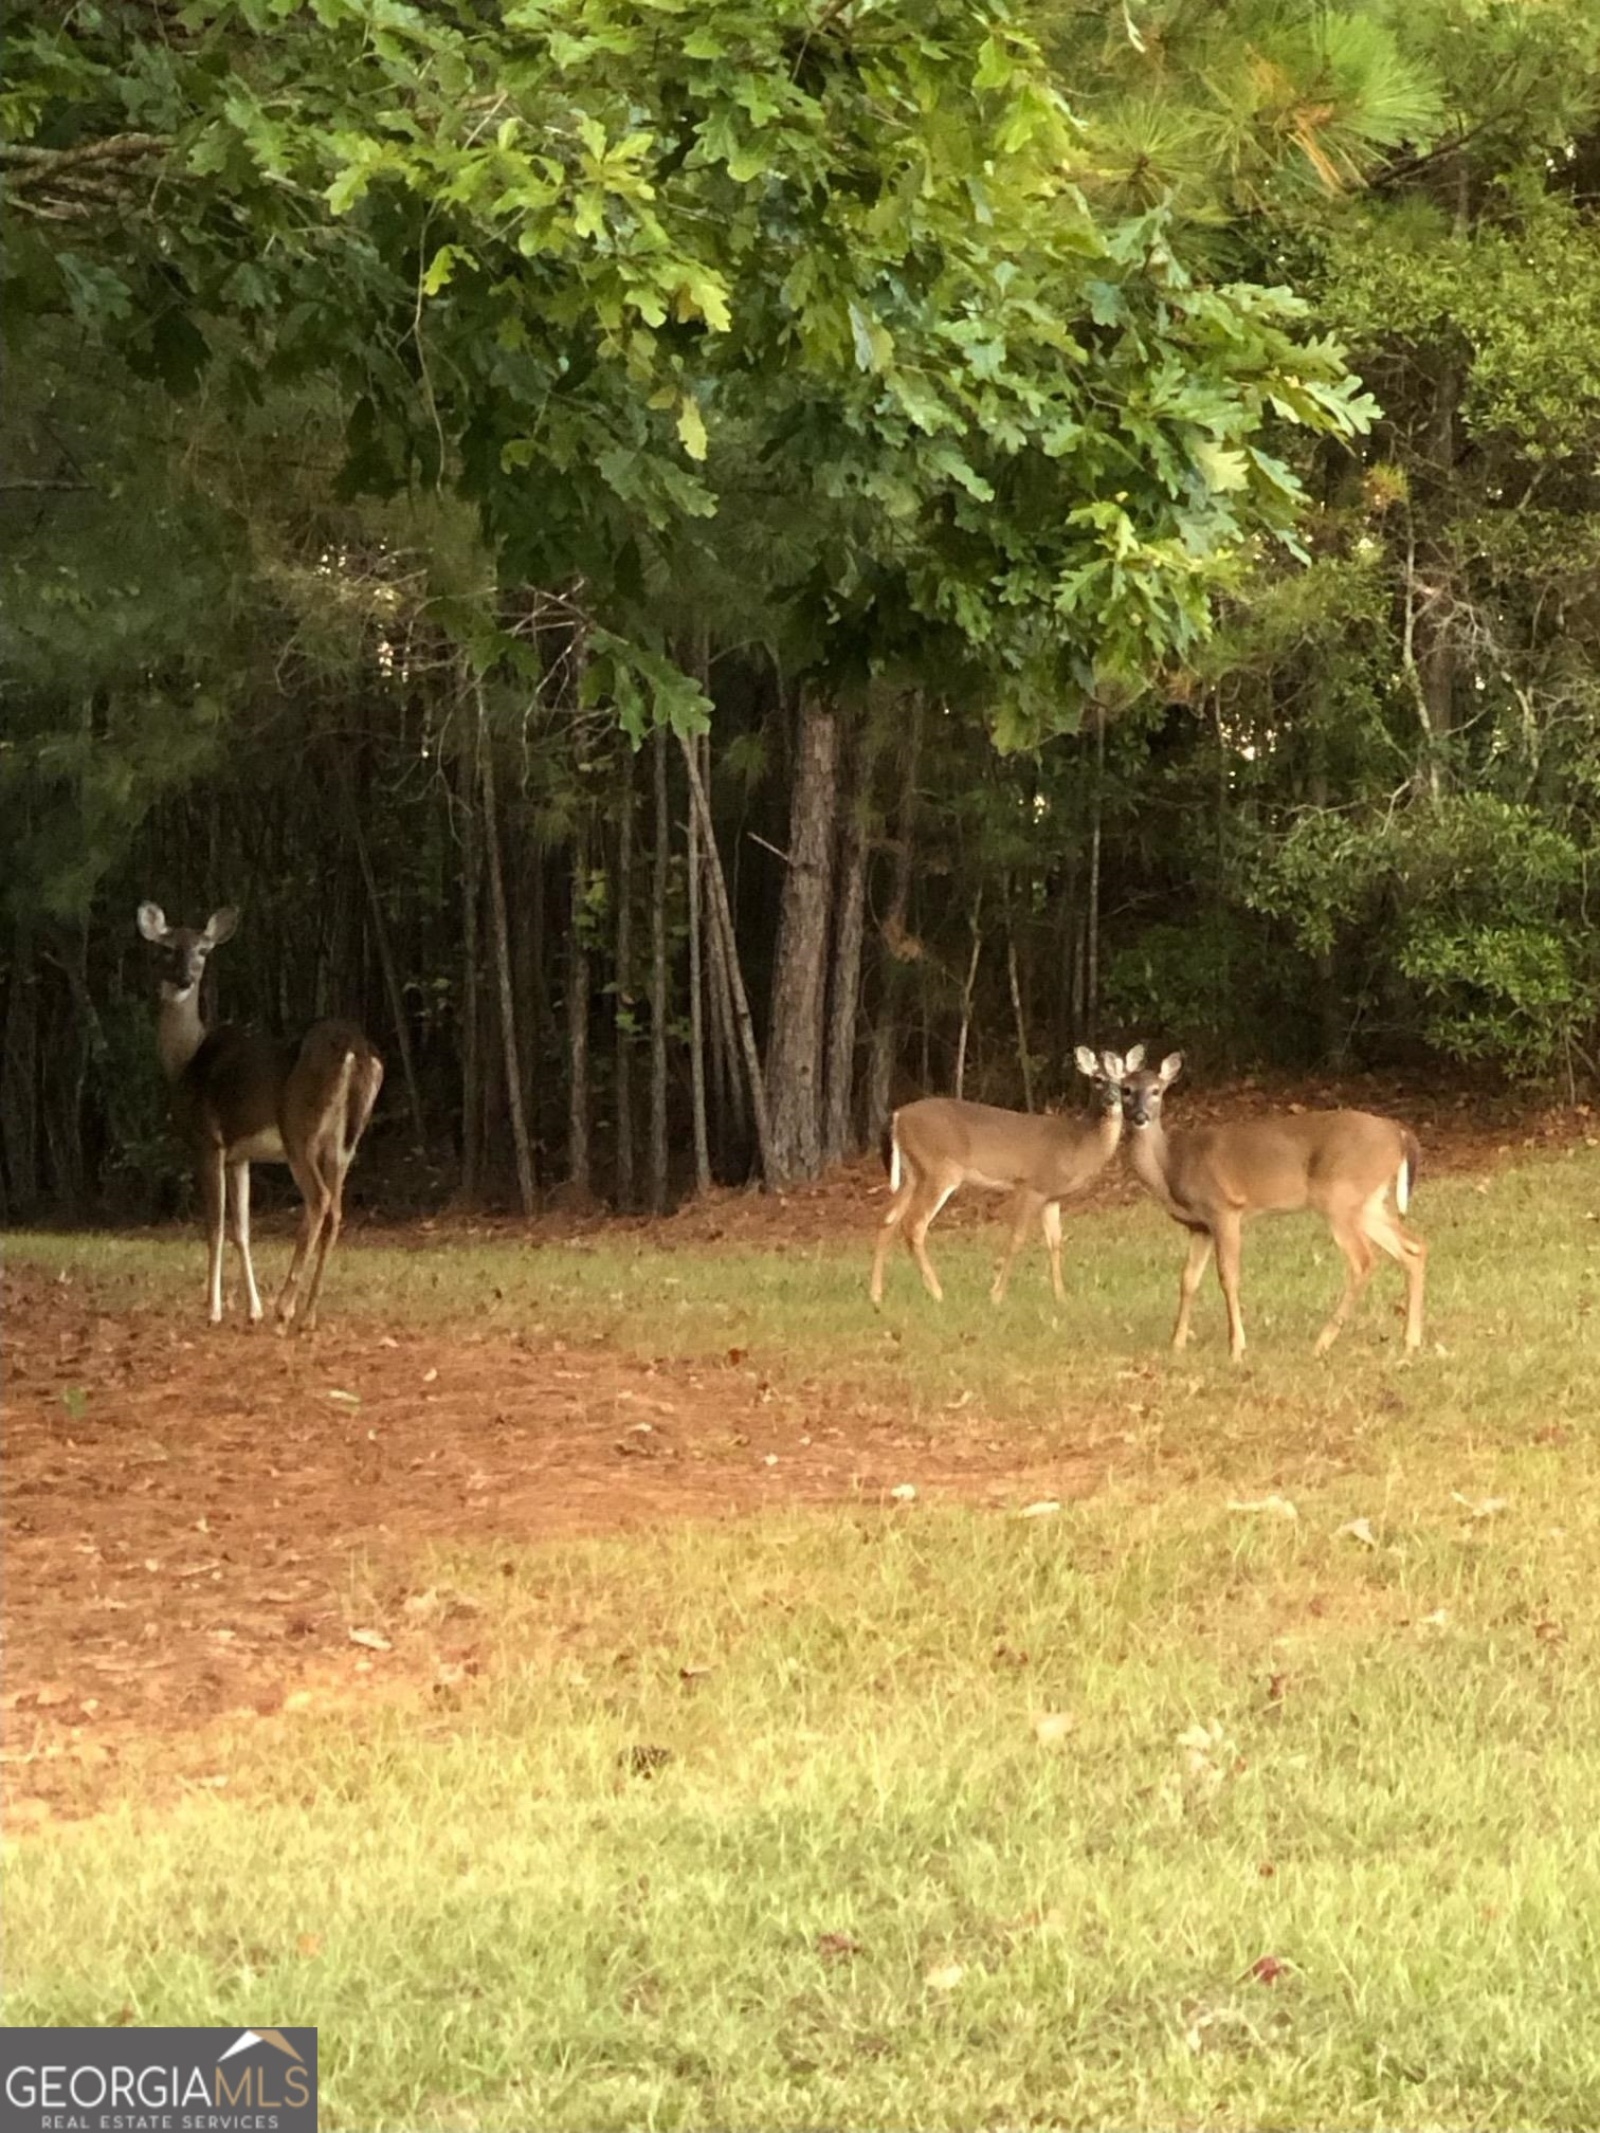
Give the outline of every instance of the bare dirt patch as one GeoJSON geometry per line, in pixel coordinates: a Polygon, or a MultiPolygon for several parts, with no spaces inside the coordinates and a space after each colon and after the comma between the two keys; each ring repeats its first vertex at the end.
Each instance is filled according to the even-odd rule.
{"type": "Polygon", "coordinates": [[[737,1350],[699,1365],[631,1359],[601,1346],[354,1319],[299,1340],[102,1306],[91,1284],[23,1265],[8,1272],[5,1291],[6,1383],[4,1756],[11,1792],[49,1798],[70,1764],[101,1761],[131,1734],[188,1732],[226,1714],[269,1714],[317,1684],[448,1678],[475,1667],[470,1611],[427,1596],[420,1553],[431,1544],[519,1548],[558,1536],[735,1517],[782,1505],[846,1500],[888,1504],[909,1480],[922,1497],[1087,1493],[1097,1478],[1089,1461],[1030,1474],[997,1448],[942,1444],[845,1383],[771,1382],[737,1350]]]}

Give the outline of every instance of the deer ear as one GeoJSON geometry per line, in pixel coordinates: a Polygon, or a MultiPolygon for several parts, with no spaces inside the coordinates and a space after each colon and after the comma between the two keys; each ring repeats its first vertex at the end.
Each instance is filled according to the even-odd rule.
{"type": "Polygon", "coordinates": [[[1086,1045],[1080,1045],[1075,1049],[1074,1058],[1079,1071],[1090,1078],[1096,1078],[1100,1072],[1100,1064],[1094,1052],[1086,1045]]]}
{"type": "Polygon", "coordinates": [[[223,907],[211,915],[204,930],[206,939],[211,947],[221,944],[233,936],[238,924],[239,914],[236,907],[223,907]]]}
{"type": "Polygon", "coordinates": [[[1183,1058],[1181,1053],[1176,1052],[1163,1059],[1159,1072],[1162,1083],[1166,1086],[1176,1079],[1182,1070],[1183,1058]]]}
{"type": "Polygon", "coordinates": [[[1144,1043],[1137,1043],[1126,1055],[1124,1065],[1127,1072],[1134,1072],[1139,1070],[1143,1065],[1146,1049],[1144,1043]]]}
{"type": "Polygon", "coordinates": [[[145,940],[160,945],[168,931],[162,908],[152,902],[144,902],[137,908],[137,929],[145,940]]]}
{"type": "Polygon", "coordinates": [[[1107,1049],[1100,1056],[1102,1073],[1107,1080],[1120,1083],[1125,1070],[1125,1063],[1121,1056],[1107,1049]]]}

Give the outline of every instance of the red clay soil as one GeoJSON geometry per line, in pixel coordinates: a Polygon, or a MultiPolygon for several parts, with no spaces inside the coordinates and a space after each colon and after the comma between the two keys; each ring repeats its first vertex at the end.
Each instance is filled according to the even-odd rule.
{"type": "MultiPolygon", "coordinates": [[[[83,1800],[85,1772],[133,1736],[195,1734],[226,1713],[270,1713],[317,1691],[447,1681],[476,1668],[470,1614],[417,1592],[428,1544],[522,1547],[558,1535],[730,1518],[786,1503],[893,1502],[892,1489],[1011,1502],[1088,1493],[1099,1480],[1094,1462],[1027,1470],[1002,1446],[938,1443],[846,1382],[769,1382],[734,1349],[722,1360],[649,1364],[598,1345],[340,1318],[312,1338],[283,1341],[232,1324],[218,1332],[156,1312],[106,1309],[89,1283],[15,1265],[5,1277],[4,1670],[1,1755],[11,1813],[83,1800]]],[[[864,1266],[884,1189],[881,1170],[864,1163],[778,1200],[724,1190],[642,1229],[661,1250],[859,1242],[864,1266]]],[[[1435,1111],[1375,1086],[1296,1091],[1298,1100],[1393,1108],[1419,1126],[1431,1170],[1488,1169],[1526,1149],[1589,1137],[1586,1114],[1492,1120],[1444,1095],[1435,1111]]],[[[384,1235],[386,1243],[430,1242],[528,1225],[442,1221],[384,1235]]],[[[593,1234],[599,1219],[548,1214],[534,1228],[552,1237],[593,1234]]],[[[993,1204],[975,1194],[945,1219],[994,1222],[993,1204]]],[[[1124,1198],[1130,1185],[1114,1172],[1094,1198],[1124,1198]]],[[[1230,1112],[1266,1107],[1249,1089],[1232,1095],[1230,1112]]]]}

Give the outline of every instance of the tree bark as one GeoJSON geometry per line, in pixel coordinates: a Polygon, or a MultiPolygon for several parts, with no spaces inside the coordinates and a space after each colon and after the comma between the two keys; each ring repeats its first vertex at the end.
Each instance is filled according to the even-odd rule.
{"type": "Polygon", "coordinates": [[[347,815],[368,902],[374,943],[394,1031],[412,1125],[415,1153],[427,1160],[427,1133],[420,1090],[416,1072],[403,993],[379,888],[348,769],[340,771],[347,815]]]}
{"type": "Polygon", "coordinates": [[[962,1003],[954,1077],[954,1094],[958,1100],[963,1097],[966,1063],[972,1017],[972,1008],[983,937],[981,926],[983,891],[980,883],[971,916],[972,948],[962,995],[962,1003]]]}
{"type": "Polygon", "coordinates": [[[1034,1087],[1025,1011],[1020,980],[1014,926],[1008,913],[1007,924],[1007,962],[1008,980],[1016,1033],[1018,1062],[1023,1086],[1024,1108],[1029,1113],[1034,1112],[1034,1087]]]}
{"type": "Polygon", "coordinates": [[[710,811],[709,800],[692,744],[684,739],[682,746],[689,776],[693,803],[699,814],[706,850],[708,887],[721,940],[722,959],[741,1042],[762,1178],[768,1189],[774,1189],[779,1181],[774,1158],[764,1078],[751,1012],[739,962],[732,914],[710,811]]]}
{"type": "Polygon", "coordinates": [[[823,1160],[838,1163],[856,1151],[853,1127],[856,1039],[859,1016],[867,860],[868,854],[865,811],[871,781],[872,759],[869,735],[862,729],[854,751],[855,775],[845,801],[839,841],[838,904],[829,994],[824,1087],[823,1160]]]}
{"type": "Polygon", "coordinates": [[[688,909],[690,1061],[692,1129],[697,1193],[709,1192],[712,1179],[707,1121],[703,950],[702,929],[704,905],[699,818],[691,800],[687,813],[687,889],[688,909]]]}
{"type": "Polygon", "coordinates": [[[895,829],[889,901],[881,926],[880,995],[874,1030],[869,1078],[867,1128],[869,1141],[877,1141],[890,1117],[894,1069],[900,1038],[900,1012],[904,994],[902,950],[908,938],[907,923],[912,877],[918,790],[917,781],[924,704],[920,690],[912,695],[895,829]]]}
{"type": "Polygon", "coordinates": [[[625,743],[622,760],[622,782],[618,830],[615,998],[616,1041],[615,1064],[615,1093],[616,1201],[623,1210],[632,1208],[635,1195],[634,1132],[632,1079],[633,1045],[632,940],[633,856],[636,781],[632,748],[625,743]]]}
{"type": "Polygon", "coordinates": [[[477,1205],[482,1188],[482,1099],[480,1053],[480,938],[481,842],[478,831],[477,767],[474,753],[463,750],[458,769],[461,835],[462,980],[460,1028],[461,1150],[458,1192],[468,1207],[477,1205]]]}
{"type": "Polygon", "coordinates": [[[587,939],[588,835],[587,818],[581,818],[573,843],[570,886],[566,997],[568,1066],[567,1197],[575,1206],[584,1207],[592,1201],[590,1053],[589,1042],[591,963],[587,939]]]}
{"type": "Polygon", "coordinates": [[[824,1019],[830,919],[833,905],[834,829],[837,813],[839,734],[836,714],[808,691],[802,697],[790,811],[788,866],[781,898],[766,1070],[775,1170],[780,1182],[815,1176],[821,1165],[824,1019]]]}
{"type": "Polygon", "coordinates": [[[1087,909],[1085,922],[1084,981],[1085,1022],[1091,1042],[1098,1040],[1102,830],[1105,751],[1105,712],[1098,704],[1094,709],[1095,735],[1087,909]]]}
{"type": "Polygon", "coordinates": [[[658,725],[653,740],[654,802],[654,839],[652,887],[651,1054],[649,1196],[651,1211],[660,1215],[666,1209],[669,1178],[669,1155],[667,1129],[667,1028],[668,1008],[667,909],[670,875],[670,821],[667,770],[667,729],[658,725]]]}
{"type": "Polygon", "coordinates": [[[512,1133],[520,1207],[526,1218],[535,1212],[534,1169],[523,1104],[521,1072],[518,1056],[515,1009],[493,761],[481,676],[476,681],[480,768],[484,807],[485,846],[490,890],[494,953],[498,985],[507,1105],[512,1133]]]}

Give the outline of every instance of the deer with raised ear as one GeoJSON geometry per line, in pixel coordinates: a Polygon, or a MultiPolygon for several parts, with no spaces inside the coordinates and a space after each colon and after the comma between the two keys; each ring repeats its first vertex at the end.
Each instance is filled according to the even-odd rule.
{"type": "Polygon", "coordinates": [[[1191,1235],[1171,1345],[1180,1350],[1187,1343],[1192,1299],[1214,1249],[1228,1316],[1231,1357],[1238,1361],[1246,1346],[1239,1296],[1242,1224],[1250,1215],[1314,1210],[1323,1216],[1347,1265],[1345,1288],[1313,1351],[1321,1356],[1336,1339],[1383,1252],[1404,1268],[1407,1281],[1405,1347],[1414,1352],[1422,1343],[1426,1244],[1402,1223],[1418,1178],[1421,1147],[1404,1125],[1369,1113],[1346,1110],[1300,1113],[1167,1131],[1161,1117],[1163,1095],[1182,1069],[1182,1054],[1172,1053],[1155,1069],[1125,1073],[1121,1089],[1133,1169],[1146,1188],[1191,1235]]]}
{"type": "Polygon", "coordinates": [[[949,1198],[964,1183],[1010,1194],[1013,1220],[1008,1244],[990,1290],[993,1303],[1002,1301],[1016,1254],[1034,1221],[1041,1222],[1056,1300],[1066,1301],[1061,1275],[1061,1201],[1085,1189],[1114,1156],[1122,1133],[1121,1087],[1123,1075],[1143,1063],[1142,1046],[1124,1058],[1080,1045],[1075,1052],[1076,1067],[1093,1082],[1098,1103],[1092,1118],[1027,1114],[958,1099],[926,1098],[903,1107],[892,1116],[889,1138],[890,1185],[894,1196],[879,1233],[869,1292],[875,1308],[881,1305],[885,1262],[897,1232],[902,1231],[931,1297],[942,1302],[943,1291],[926,1250],[926,1230],[949,1198]]]}
{"type": "Polygon", "coordinates": [[[378,1053],[354,1022],[319,1020],[297,1045],[223,1023],[207,1030],[200,1013],[200,988],[208,958],[236,929],[239,914],[231,907],[214,912],[201,930],[169,926],[160,907],[147,901],[137,910],[138,931],[160,951],[160,1001],[156,1037],[161,1064],[172,1089],[175,1118],[191,1153],[202,1197],[208,1245],[207,1309],[212,1324],[223,1317],[222,1261],[225,1220],[239,1255],[251,1322],[264,1316],[250,1250],[250,1162],[287,1162],[305,1204],[295,1250],[276,1308],[280,1331],[286,1331],[299,1310],[302,1327],[314,1328],[324,1267],[341,1229],[345,1178],[380,1091],[384,1070],[378,1053]],[[312,1268],[303,1307],[298,1292],[308,1259],[312,1268]]]}

